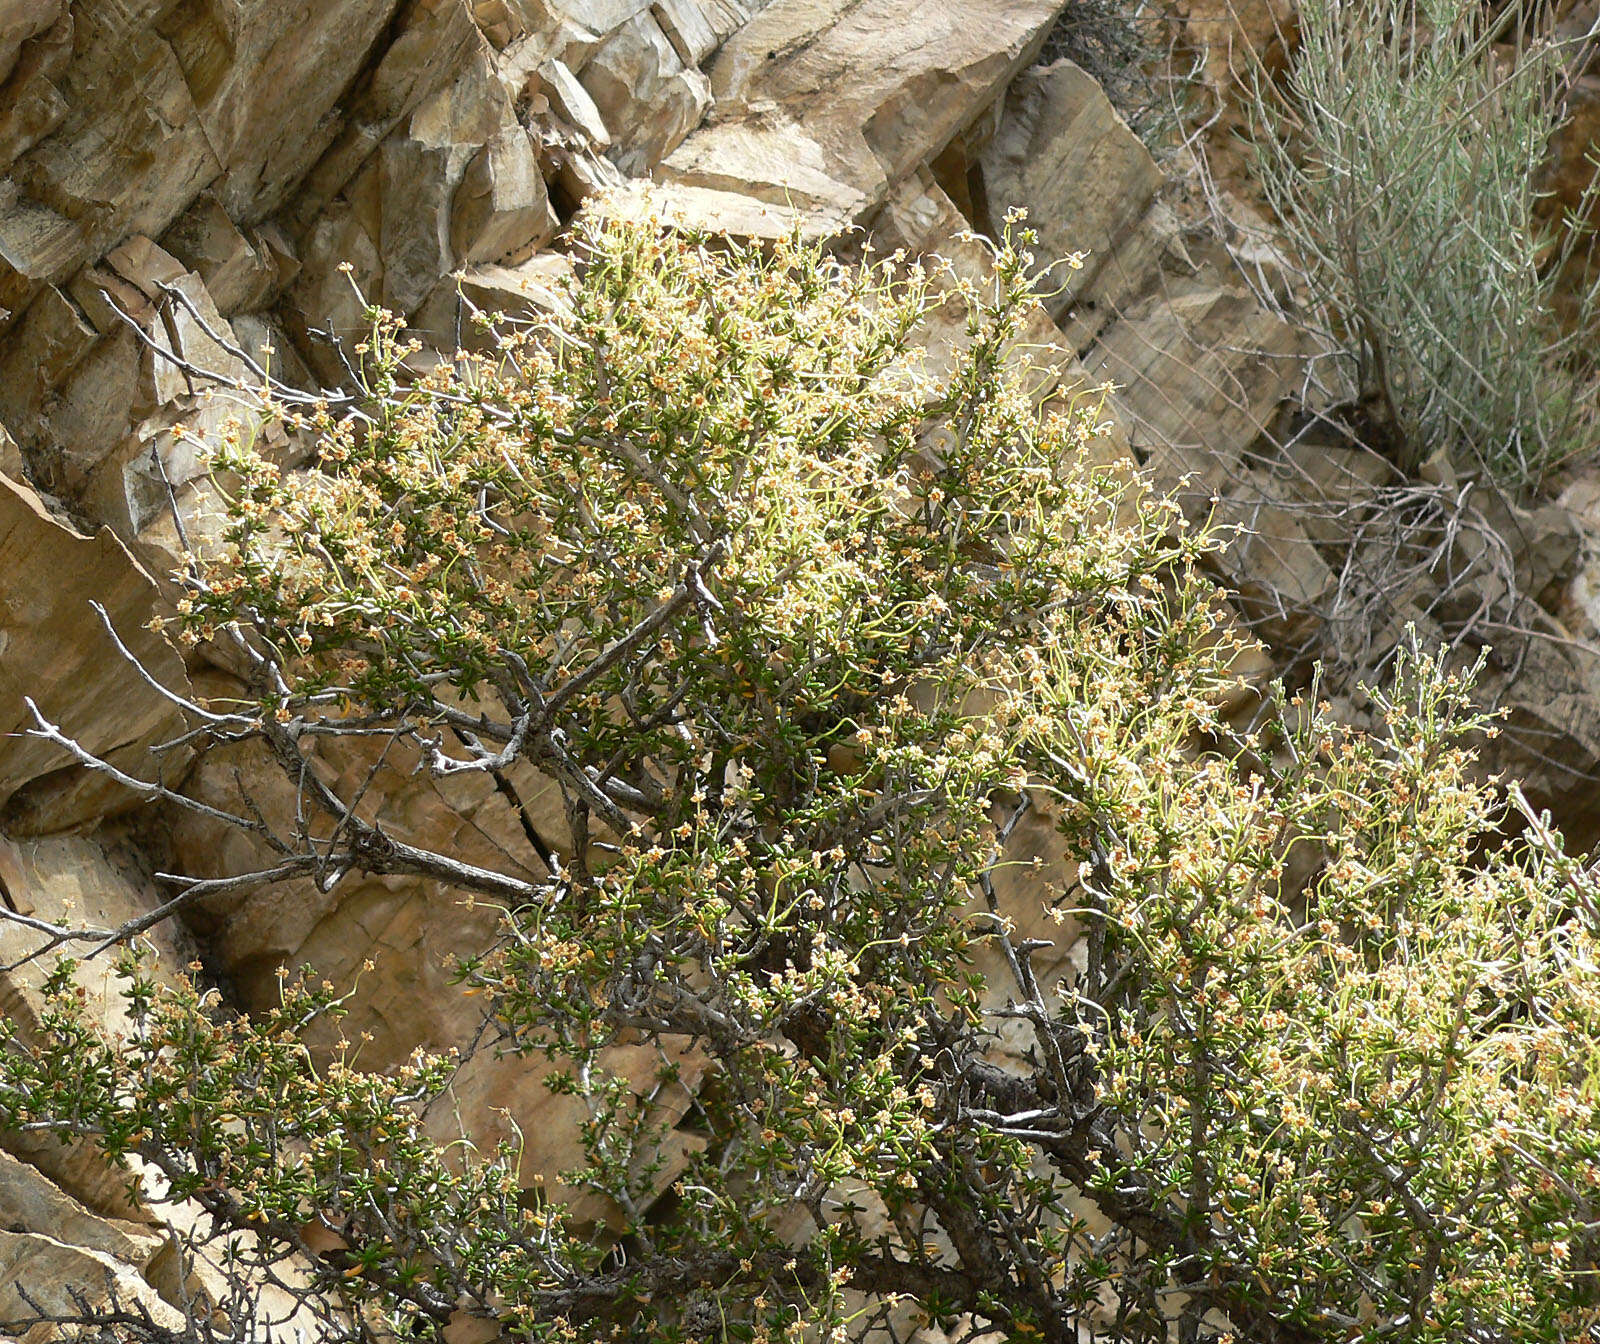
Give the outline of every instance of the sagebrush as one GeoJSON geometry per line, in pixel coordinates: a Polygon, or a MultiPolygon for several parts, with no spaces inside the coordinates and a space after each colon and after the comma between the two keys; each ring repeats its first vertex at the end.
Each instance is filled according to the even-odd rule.
{"type": "Polygon", "coordinates": [[[1261,183],[1307,276],[1314,313],[1336,345],[1351,354],[1357,386],[1395,437],[1401,465],[1409,471],[1439,453],[1462,471],[1481,471],[1514,491],[1538,485],[1553,469],[1594,455],[1599,445],[1596,291],[1581,278],[1590,244],[1593,187],[1573,217],[1552,219],[1541,208],[1541,186],[1551,139],[1564,123],[1579,45],[1554,38],[1555,6],[1534,0],[1489,7],[1470,0],[1309,0],[1297,7],[1299,46],[1282,86],[1259,70],[1253,92],[1255,163],[1261,183]]]}

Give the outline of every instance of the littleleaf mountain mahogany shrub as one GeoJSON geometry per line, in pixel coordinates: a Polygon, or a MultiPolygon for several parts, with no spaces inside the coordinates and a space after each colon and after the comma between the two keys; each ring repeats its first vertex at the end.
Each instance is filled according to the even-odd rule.
{"type": "Polygon", "coordinates": [[[10,1033],[0,1057],[0,1125],[88,1142],[189,1207],[182,1252],[213,1269],[179,1331],[101,1297],[49,1318],[93,1338],[243,1340],[288,1297],[319,1340],[443,1336],[472,1315],[514,1340],[899,1340],[925,1327],[1015,1341],[1569,1341],[1598,1337],[1600,958],[1595,882],[1542,825],[1507,840],[1467,743],[1480,731],[1463,678],[1424,656],[1406,661],[1367,736],[1297,702],[1246,736],[1217,719],[1233,653],[1199,568],[1218,539],[1094,460],[1095,406],[1036,400],[1041,375],[1017,339],[1033,298],[1025,234],[1001,243],[981,284],[889,262],[847,265],[796,241],[760,251],[610,215],[580,229],[564,309],[537,322],[492,324],[491,350],[421,367],[394,320],[375,311],[352,394],[319,407],[279,396],[271,412],[317,436],[315,470],[284,473],[236,441],[215,462],[227,490],[223,535],[194,559],[179,631],[231,650],[254,698],[190,710],[201,737],[253,743],[300,788],[305,825],[280,835],[252,810],[216,816],[258,832],[278,858],[249,881],[418,873],[505,908],[502,937],[458,970],[490,1016],[485,1048],[528,1055],[589,1102],[585,1166],[567,1180],[621,1210],[621,1237],[602,1239],[532,1190],[515,1151],[430,1141],[418,1116],[454,1067],[434,1057],[382,1074],[304,1044],[308,1024],[342,1010],[335,991],[289,980],[279,1010],[249,1019],[123,955],[130,1030],[112,1038],[90,1017],[63,962],[40,1030],[10,1033]],[[312,746],[342,733],[409,755],[436,776],[483,771],[510,791],[530,765],[560,786],[569,835],[530,837],[525,869],[498,873],[397,839],[314,768],[312,746]],[[1031,889],[1078,953],[1050,978],[996,896],[1017,816],[1048,805],[1078,877],[1031,889]],[[605,1069],[608,1045],[644,1039],[693,1048],[706,1063],[688,1166],[668,1179],[661,1122],[643,1094],[605,1069]],[[965,352],[937,379],[914,356],[919,331],[940,304],[967,315],[965,352]]]}

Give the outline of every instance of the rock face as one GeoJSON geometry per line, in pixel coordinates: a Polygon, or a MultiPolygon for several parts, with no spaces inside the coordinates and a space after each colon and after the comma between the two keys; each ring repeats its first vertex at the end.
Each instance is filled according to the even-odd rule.
{"type": "Polygon", "coordinates": [[[1146,147],[1130,132],[1097,83],[1074,64],[1062,62],[1025,71],[1009,88],[996,135],[979,157],[978,165],[991,228],[998,223],[1007,207],[1022,206],[1029,210],[1029,224],[1038,234],[1042,256],[1053,259],[1087,253],[1078,269],[1059,265],[1049,278],[1055,293],[1047,305],[1057,319],[1077,308],[1105,307],[1148,279],[1151,257],[1144,242],[1160,225],[1140,226],[1153,205],[1163,177],[1146,147]],[[1128,247],[1134,256],[1119,256],[1128,247]]]}
{"type": "Polygon", "coordinates": [[[806,214],[832,228],[856,221],[886,198],[891,185],[937,153],[1002,91],[1012,76],[1036,52],[1059,6],[1054,0],[978,0],[960,5],[938,0],[907,4],[892,0],[777,0],[727,42],[710,67],[711,91],[717,103],[711,121],[664,161],[659,174],[668,184],[745,197],[806,214]]]}
{"type": "MultiPolygon", "coordinates": [[[[1179,221],[1175,188],[1089,76],[1070,64],[1032,65],[1062,0],[164,0],[0,0],[0,735],[31,727],[24,700],[132,776],[157,768],[148,748],[176,732],[175,707],[161,689],[226,693],[225,673],[179,656],[148,628],[186,534],[203,535],[208,488],[197,448],[238,418],[286,468],[301,466],[306,446],[252,420],[247,402],[207,394],[207,374],[246,385],[264,369],[307,390],[346,376],[326,337],[358,331],[367,299],[397,310],[430,345],[471,341],[470,308],[530,311],[558,306],[567,259],[550,244],[594,192],[631,185],[671,222],[756,236],[862,227],[882,246],[976,266],[982,250],[964,231],[991,231],[1020,206],[1049,258],[1083,252],[1027,333],[1055,370],[1039,398],[1072,398],[1109,380],[1106,461],[1153,477],[1253,534],[1222,560],[1220,578],[1283,665],[1354,622],[1347,575],[1392,540],[1385,510],[1420,504],[1368,456],[1277,432],[1313,354],[1277,307],[1284,270],[1268,248],[1179,221]],[[152,677],[132,679],[91,600],[152,677]]],[[[449,982],[450,958],[482,947],[495,917],[426,882],[375,880],[238,892],[196,909],[156,940],[167,974],[189,961],[192,937],[244,1006],[266,1003],[286,965],[356,984],[345,1029],[372,1035],[362,1061],[377,1068],[472,1036],[476,1009],[449,982]]],[[[0,736],[0,898],[16,914],[115,926],[162,899],[107,819],[129,811],[177,866],[199,876],[247,871],[262,859],[241,834],[140,810],[140,797],[34,738],[0,736]]],[[[1554,637],[1492,676],[1542,749],[1521,762],[1550,800],[1600,768],[1600,717],[1592,663],[1560,643],[1562,631],[1600,643],[1600,584],[1565,510],[1499,521],[1518,542],[1467,557],[1475,572],[1505,577],[1501,605],[1535,597],[1554,637]]],[[[0,1316],[7,1317],[23,1267],[52,1302],[74,1287],[162,1310],[158,1255],[116,1178],[83,1152],[29,1148],[0,1163],[0,1316]]],[[[530,771],[516,781],[525,817],[494,789],[434,785],[393,761],[373,790],[386,828],[509,870],[534,862],[523,824],[560,841],[566,822],[547,785],[530,771]]],[[[577,1102],[550,1093],[529,1065],[480,1053],[462,1070],[436,1131],[464,1124],[481,1144],[519,1130],[530,1177],[576,1164],[577,1102]]],[[[1055,939],[1054,965],[1071,956],[1071,939],[1038,915],[1073,885],[1042,804],[1012,831],[1012,852],[1045,859],[1044,876],[996,883],[1018,929],[1055,939]]],[[[161,766],[196,798],[281,812],[294,802],[245,757],[218,750],[194,764],[171,752],[161,766]]],[[[1408,618],[1443,634],[1448,607],[1427,565],[1409,571],[1364,638],[1392,643],[1408,618]]],[[[36,1020],[43,961],[0,974],[0,1008],[26,1032],[36,1020]]],[[[660,1061],[650,1050],[622,1046],[607,1063],[645,1088],[660,1061]]],[[[656,1100],[667,1124],[685,1114],[699,1070],[683,1059],[679,1087],[656,1100]]],[[[372,760],[332,748],[317,762],[331,780],[364,776],[372,760]]],[[[0,965],[34,950],[40,935],[0,920],[0,965]]],[[[935,363],[965,338],[955,321],[924,333],[935,363]]],[[[1186,21],[1200,34],[1221,10],[1194,0],[1186,21]]],[[[1600,510],[1588,496],[1568,500],[1600,537],[1600,510]]],[[[1265,677],[1275,662],[1257,646],[1240,672],[1265,677]]],[[[94,1009],[115,1024],[115,998],[98,983],[94,1009]]],[[[1264,33],[1280,13],[1276,1],[1249,10],[1264,33]]]]}
{"type": "MultiPolygon", "coordinates": [[[[34,839],[0,839],[0,898],[9,910],[47,924],[113,929],[159,906],[161,898],[139,871],[137,854],[107,831],[94,835],[65,835],[34,839]]],[[[126,1195],[127,1174],[110,1170],[87,1150],[43,1140],[18,1138],[5,1141],[8,1148],[36,1164],[43,1173],[96,1213],[124,1217],[136,1212],[126,1195]]],[[[0,999],[0,1013],[25,1038],[38,1029],[44,1009],[43,985],[54,964],[54,956],[24,960],[46,944],[38,930],[0,919],[0,999]]],[[[90,1013],[113,1030],[126,1029],[127,1019],[111,964],[103,958],[85,965],[81,981],[90,1013]]],[[[182,926],[170,922],[151,931],[157,966],[172,975],[189,959],[182,926]]],[[[36,1230],[58,1236],[47,1226],[36,1230]]]]}
{"type": "MultiPolygon", "coordinates": [[[[112,631],[158,680],[171,687],[187,687],[182,662],[164,641],[143,628],[154,612],[158,589],[108,527],[89,537],[56,520],[33,490],[0,475],[0,733],[23,734],[36,725],[24,699],[32,696],[40,713],[118,767],[136,775],[149,769],[148,748],[166,735],[176,721],[174,707],[155,686],[141,682],[118,651],[112,631]],[[104,621],[90,602],[102,604],[104,621]]],[[[68,753],[48,742],[13,735],[0,752],[0,807],[13,834],[65,828],[135,803],[138,798],[109,779],[77,769],[68,753]]]]}

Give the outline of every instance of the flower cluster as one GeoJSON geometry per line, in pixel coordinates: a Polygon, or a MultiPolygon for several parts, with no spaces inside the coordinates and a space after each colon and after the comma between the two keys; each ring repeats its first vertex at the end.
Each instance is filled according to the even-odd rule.
{"type": "Polygon", "coordinates": [[[790,239],[763,251],[596,212],[573,238],[575,276],[556,311],[491,323],[481,350],[424,362],[396,320],[376,310],[349,400],[268,408],[316,438],[314,468],[282,473],[236,436],[215,459],[225,516],[187,579],[183,633],[227,644],[256,697],[197,729],[229,742],[259,741],[300,790],[307,823],[277,839],[284,874],[415,873],[503,903],[503,938],[458,968],[503,1049],[548,1060],[552,1084],[586,1100],[585,1167],[564,1179],[613,1202],[622,1242],[607,1248],[517,1180],[510,1156],[445,1152],[420,1135],[414,1105],[448,1080],[443,1060],[383,1078],[307,1052],[299,1033],[337,1000],[296,990],[270,1019],[227,1019],[187,989],[163,993],[129,969],[134,1038],[100,1038],[60,974],[49,1030],[0,1053],[0,1123],[91,1136],[111,1157],[142,1156],[229,1237],[250,1234],[264,1266],[299,1252],[328,1331],[440,1332],[460,1309],[493,1316],[518,1340],[902,1338],[920,1319],[1028,1340],[1562,1341],[1593,1337],[1600,1136],[1593,1071],[1600,1035],[1595,884],[1540,825],[1512,843],[1465,744],[1477,730],[1462,678],[1423,658],[1402,667],[1381,731],[1357,735],[1297,701],[1245,733],[1222,718],[1237,650],[1199,568],[1218,541],[1127,475],[1094,465],[1100,411],[1018,348],[1034,297],[1023,233],[996,246],[986,275],[954,280],[891,260],[859,263],[790,239]],[[561,792],[566,832],[529,838],[528,881],[398,841],[304,753],[344,733],[441,776],[480,771],[510,800],[533,771],[561,792]],[[612,1046],[646,1040],[695,1053],[703,1079],[672,1162],[653,1091],[606,1072],[612,1046]],[[1066,862],[1018,899],[1013,828],[1031,808],[1055,817],[1066,862]],[[1055,982],[1034,969],[1044,944],[1012,930],[1046,910],[1081,939],[1055,982]],[[947,373],[931,376],[915,344],[943,303],[968,319],[947,373]]]}

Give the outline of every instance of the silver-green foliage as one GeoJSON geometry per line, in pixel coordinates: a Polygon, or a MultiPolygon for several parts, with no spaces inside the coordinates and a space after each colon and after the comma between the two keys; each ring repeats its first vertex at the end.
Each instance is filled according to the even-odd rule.
{"type": "Polygon", "coordinates": [[[1539,185],[1551,136],[1564,120],[1565,48],[1553,40],[1528,36],[1548,29],[1546,7],[1537,0],[1516,0],[1491,19],[1477,0],[1308,0],[1300,6],[1301,50],[1283,88],[1257,80],[1254,100],[1261,181],[1309,275],[1315,309],[1355,361],[1362,392],[1376,399],[1397,435],[1408,468],[1443,450],[1461,467],[1481,466],[1509,486],[1533,485],[1555,465],[1592,454],[1600,443],[1595,414],[1594,291],[1579,295],[1575,311],[1558,318],[1557,295],[1584,235],[1575,225],[1540,220],[1539,185]]]}

